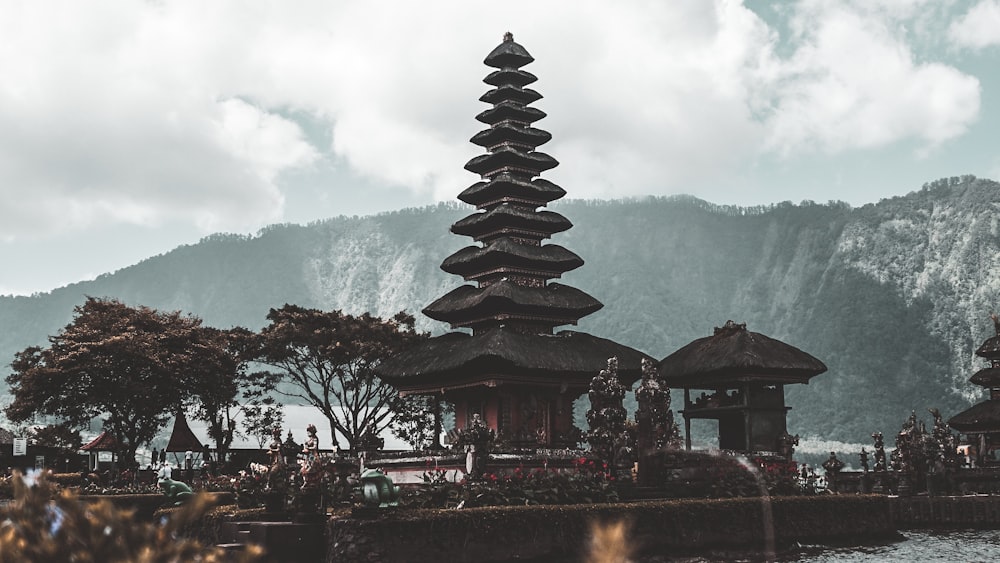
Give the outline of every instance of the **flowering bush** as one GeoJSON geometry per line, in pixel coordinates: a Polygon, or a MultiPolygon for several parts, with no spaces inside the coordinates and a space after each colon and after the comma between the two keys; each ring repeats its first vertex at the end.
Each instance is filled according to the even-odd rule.
{"type": "Polygon", "coordinates": [[[757,458],[749,461],[750,467],[745,466],[737,458],[720,457],[715,465],[709,470],[711,475],[709,497],[734,497],[770,495],[799,495],[813,492],[800,483],[797,463],[780,460],[757,458]]]}
{"type": "Polygon", "coordinates": [[[581,458],[572,471],[561,472],[554,469],[526,469],[520,466],[507,473],[486,472],[481,479],[474,481],[449,482],[444,477],[444,471],[428,472],[424,474],[425,487],[410,491],[404,499],[404,505],[421,508],[441,508],[521,505],[594,503],[618,501],[618,495],[613,486],[614,478],[607,471],[606,467],[581,458]]]}

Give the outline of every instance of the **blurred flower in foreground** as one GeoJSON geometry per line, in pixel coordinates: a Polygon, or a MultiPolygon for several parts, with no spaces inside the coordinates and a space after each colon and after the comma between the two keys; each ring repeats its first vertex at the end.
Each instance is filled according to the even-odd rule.
{"type": "Polygon", "coordinates": [[[243,553],[227,553],[220,549],[182,536],[178,531],[200,518],[211,506],[208,496],[200,495],[159,523],[139,521],[133,511],[120,509],[107,500],[85,503],[67,491],[58,492],[43,472],[31,471],[27,476],[15,476],[13,501],[0,509],[0,563],[14,562],[71,561],[88,562],[111,561],[202,561],[207,563],[226,561],[259,561],[264,554],[258,546],[248,546],[243,553]]]}

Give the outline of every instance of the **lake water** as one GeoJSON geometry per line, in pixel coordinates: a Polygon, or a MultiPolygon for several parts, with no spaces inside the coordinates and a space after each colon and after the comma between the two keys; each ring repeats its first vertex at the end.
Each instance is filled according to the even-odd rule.
{"type": "MultiPolygon", "coordinates": [[[[904,539],[898,541],[847,547],[803,546],[795,550],[779,553],[775,561],[787,562],[829,563],[834,562],[974,562],[993,563],[1000,562],[1000,530],[970,530],[948,531],[913,530],[900,532],[904,539]]],[[[750,557],[731,554],[706,557],[675,557],[664,554],[637,558],[638,563],[709,563],[739,561],[754,562],[767,561],[762,556],[750,557]]]]}
{"type": "Polygon", "coordinates": [[[1000,561],[1000,530],[929,531],[925,530],[901,531],[906,540],[879,545],[845,548],[829,548],[807,547],[796,553],[780,557],[778,561],[796,561],[820,563],[833,562],[917,561],[962,562],[993,562],[1000,561]]]}

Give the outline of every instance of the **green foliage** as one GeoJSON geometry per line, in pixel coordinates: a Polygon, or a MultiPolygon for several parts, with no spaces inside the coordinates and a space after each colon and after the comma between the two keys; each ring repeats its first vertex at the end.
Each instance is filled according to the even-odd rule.
{"type": "Polygon", "coordinates": [[[400,398],[396,390],[375,375],[375,368],[381,360],[425,335],[414,331],[415,318],[401,311],[388,321],[366,314],[355,316],[338,311],[327,312],[287,304],[280,309],[272,309],[267,316],[270,324],[261,330],[257,360],[271,367],[295,388],[293,395],[316,407],[328,420],[334,441],[338,433],[345,437],[352,451],[365,433],[378,434],[391,424],[394,414],[412,408],[412,404],[400,398]]]}

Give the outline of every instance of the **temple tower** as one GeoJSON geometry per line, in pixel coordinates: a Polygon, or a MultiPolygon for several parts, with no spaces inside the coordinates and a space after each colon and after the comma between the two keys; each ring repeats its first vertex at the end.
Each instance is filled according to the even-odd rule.
{"type": "Polygon", "coordinates": [[[990,391],[987,400],[978,403],[948,420],[948,426],[966,435],[970,443],[975,446],[977,465],[983,466],[985,460],[994,464],[998,458],[996,453],[1000,448],[1000,318],[993,314],[995,335],[985,340],[974,354],[989,361],[989,366],[978,371],[970,378],[970,382],[983,387],[990,391]]]}
{"type": "Polygon", "coordinates": [[[451,232],[472,238],[476,244],[463,248],[445,259],[440,268],[469,281],[428,305],[422,312],[431,318],[471,332],[455,332],[440,336],[381,365],[380,374],[403,393],[434,394],[455,403],[457,427],[465,427],[476,413],[515,446],[568,446],[576,443],[571,405],[611,356],[619,357],[620,375],[627,385],[639,377],[642,352],[580,332],[556,331],[557,327],[576,324],[581,318],[601,309],[603,305],[585,292],[553,280],[585,263],[579,256],[561,246],[543,241],[572,227],[572,223],[559,213],[540,209],[565,195],[564,189],[538,176],[559,164],[554,158],[535,149],[552,139],[549,133],[533,126],[547,114],[529,105],[543,97],[528,86],[538,79],[521,68],[535,59],[507,33],[503,42],[486,57],[485,64],[495,69],[483,81],[493,87],[479,99],[492,105],[475,118],[489,126],[470,139],[487,152],[470,160],[464,167],[482,178],[458,196],[460,200],[476,207],[477,211],[452,225],[451,232]]]}

